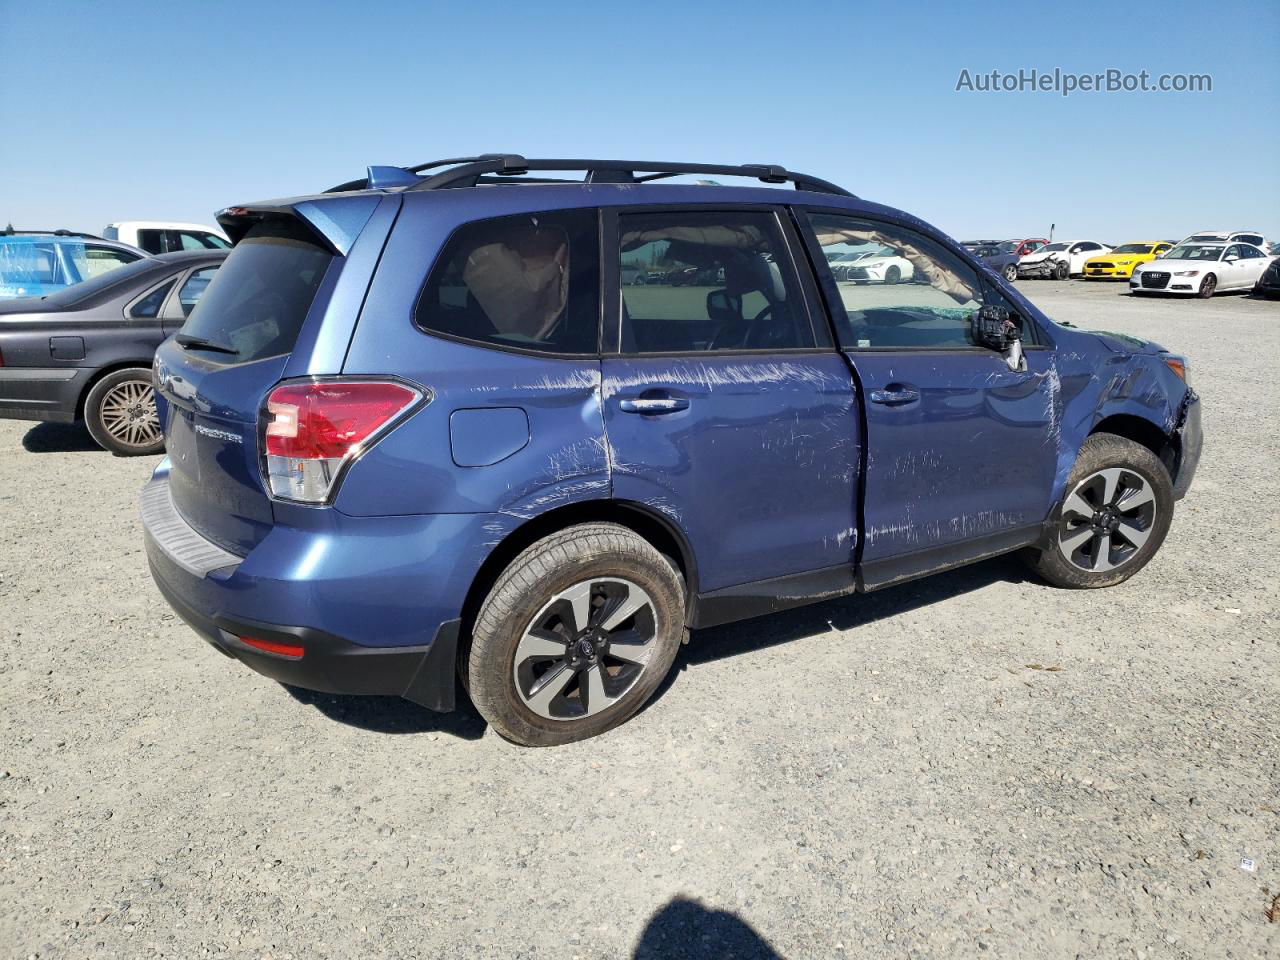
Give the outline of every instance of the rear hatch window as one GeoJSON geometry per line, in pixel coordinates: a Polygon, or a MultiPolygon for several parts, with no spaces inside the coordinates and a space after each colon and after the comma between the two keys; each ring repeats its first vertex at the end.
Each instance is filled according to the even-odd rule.
{"type": "Polygon", "coordinates": [[[330,253],[315,243],[300,225],[292,221],[269,221],[253,226],[226,260],[181,330],[191,349],[199,350],[198,341],[208,344],[208,352],[217,354],[221,362],[245,363],[292,352],[305,318],[332,257],[330,253]]]}
{"type": "Polygon", "coordinates": [[[304,226],[281,221],[255,224],[217,270],[179,334],[158,351],[167,448],[171,462],[170,491],[176,509],[194,529],[225,549],[244,555],[266,535],[273,522],[272,508],[263,485],[258,454],[258,418],[263,396],[282,376],[333,256],[310,239],[304,226]]]}

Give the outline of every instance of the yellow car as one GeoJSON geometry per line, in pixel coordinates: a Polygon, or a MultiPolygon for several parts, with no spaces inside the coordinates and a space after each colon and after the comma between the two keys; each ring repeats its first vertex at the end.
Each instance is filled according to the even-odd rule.
{"type": "Polygon", "coordinates": [[[1129,277],[1137,265],[1152,261],[1172,248],[1175,244],[1168,242],[1149,242],[1124,244],[1114,248],[1107,253],[1089,258],[1084,263],[1084,278],[1107,278],[1124,279],[1129,277]]]}

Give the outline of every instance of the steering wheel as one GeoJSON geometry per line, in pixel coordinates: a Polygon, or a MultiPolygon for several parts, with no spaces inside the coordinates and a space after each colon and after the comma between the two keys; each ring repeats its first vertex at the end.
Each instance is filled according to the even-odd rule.
{"type": "MultiPolygon", "coordinates": [[[[745,322],[745,329],[740,344],[730,345],[729,350],[735,346],[745,349],[750,349],[750,343],[755,332],[756,325],[774,311],[775,304],[770,302],[750,320],[745,322]]],[[[724,347],[724,341],[731,325],[726,322],[716,333],[707,349],[714,350],[724,347]]],[[[741,323],[732,325],[733,329],[741,329],[741,323]]]]}

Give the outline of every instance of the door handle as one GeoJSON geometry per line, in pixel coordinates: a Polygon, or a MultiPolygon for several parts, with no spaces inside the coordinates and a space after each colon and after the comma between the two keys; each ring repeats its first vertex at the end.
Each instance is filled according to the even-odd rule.
{"type": "Polygon", "coordinates": [[[900,405],[909,403],[919,400],[920,396],[919,391],[911,387],[899,386],[895,386],[885,389],[871,391],[870,398],[873,403],[885,405],[900,405]]]}
{"type": "Polygon", "coordinates": [[[619,403],[620,410],[624,412],[652,415],[670,413],[688,409],[689,401],[683,397],[664,396],[638,397],[621,399],[619,403]]]}

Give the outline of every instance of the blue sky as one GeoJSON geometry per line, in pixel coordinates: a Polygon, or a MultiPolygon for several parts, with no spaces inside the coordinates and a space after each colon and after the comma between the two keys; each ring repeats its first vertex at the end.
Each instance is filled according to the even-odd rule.
{"type": "Polygon", "coordinates": [[[211,220],[213,210],[237,202],[310,192],[362,174],[369,163],[409,164],[443,156],[498,150],[536,155],[779,163],[837,181],[861,196],[907,209],[958,237],[1034,235],[1057,223],[1057,235],[1117,242],[1182,236],[1197,229],[1249,226],[1280,236],[1280,5],[1269,2],[937,4],[790,2],[485,4],[260,2],[97,3],[56,0],[0,0],[0,118],[0,225],[99,230],[111,219],[211,220]],[[959,72],[1020,69],[1211,74],[1212,93],[956,93],[959,72]]]}

